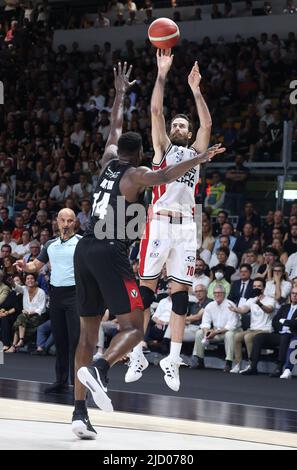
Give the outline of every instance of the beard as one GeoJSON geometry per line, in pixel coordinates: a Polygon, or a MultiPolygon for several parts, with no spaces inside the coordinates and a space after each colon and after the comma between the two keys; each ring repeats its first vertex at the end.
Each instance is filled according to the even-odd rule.
{"type": "Polygon", "coordinates": [[[170,134],[169,138],[173,146],[174,145],[186,147],[188,146],[188,138],[179,134],[170,134]]]}

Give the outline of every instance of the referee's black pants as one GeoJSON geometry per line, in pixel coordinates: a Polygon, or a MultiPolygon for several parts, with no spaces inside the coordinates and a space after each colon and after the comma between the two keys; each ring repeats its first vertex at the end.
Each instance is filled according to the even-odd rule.
{"type": "Polygon", "coordinates": [[[80,334],[80,319],[77,311],[76,294],[75,286],[65,287],[56,287],[50,286],[50,306],[49,310],[53,337],[56,348],[56,382],[67,385],[70,373],[70,383],[74,385],[74,362],[75,354],[80,334]]]}

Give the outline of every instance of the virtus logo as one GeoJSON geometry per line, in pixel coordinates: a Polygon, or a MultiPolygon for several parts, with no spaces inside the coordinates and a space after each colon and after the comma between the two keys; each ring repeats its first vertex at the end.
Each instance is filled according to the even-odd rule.
{"type": "Polygon", "coordinates": [[[2,81],[0,81],[0,105],[3,105],[4,103],[4,85],[2,81]]]}
{"type": "Polygon", "coordinates": [[[289,100],[292,105],[296,105],[297,103],[297,80],[292,80],[294,81],[291,81],[289,86],[291,90],[292,88],[293,90],[290,94],[289,100]]]}

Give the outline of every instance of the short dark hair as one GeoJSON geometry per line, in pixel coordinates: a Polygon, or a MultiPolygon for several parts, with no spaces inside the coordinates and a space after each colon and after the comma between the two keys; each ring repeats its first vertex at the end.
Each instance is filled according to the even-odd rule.
{"type": "Polygon", "coordinates": [[[188,127],[190,132],[192,132],[193,128],[193,127],[192,123],[190,119],[187,115],[183,114],[178,114],[176,115],[172,118],[172,119],[170,123],[170,128],[172,125],[173,121],[177,119],[177,118],[181,118],[186,120],[188,123],[188,127]]]}
{"type": "Polygon", "coordinates": [[[36,281],[37,281],[37,277],[38,277],[37,273],[34,272],[30,273],[26,272],[28,273],[25,273],[24,278],[25,282],[28,276],[33,276],[35,280],[36,281]]]}
{"type": "Polygon", "coordinates": [[[253,282],[257,281],[262,282],[264,288],[265,288],[266,282],[263,278],[259,277],[257,277],[253,279],[253,282]]]}
{"type": "Polygon", "coordinates": [[[3,244],[1,248],[1,252],[3,248],[7,248],[8,247],[10,251],[11,254],[12,250],[12,249],[10,245],[8,244],[3,244]]]}
{"type": "Polygon", "coordinates": [[[216,253],[221,252],[223,252],[227,258],[229,257],[230,253],[230,251],[228,247],[219,247],[216,251],[216,253]]]}
{"type": "Polygon", "coordinates": [[[252,272],[252,268],[250,264],[244,263],[240,265],[240,270],[243,268],[247,269],[247,271],[248,269],[251,274],[252,272]]]}
{"type": "Polygon", "coordinates": [[[138,133],[129,131],[121,135],[121,136],[118,141],[118,153],[121,154],[135,154],[140,151],[142,144],[142,138],[140,134],[138,133]]]}

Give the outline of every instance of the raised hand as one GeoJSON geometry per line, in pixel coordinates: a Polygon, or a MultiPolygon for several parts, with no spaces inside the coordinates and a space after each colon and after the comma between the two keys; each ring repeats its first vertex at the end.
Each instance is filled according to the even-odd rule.
{"type": "Polygon", "coordinates": [[[114,76],[114,80],[115,88],[117,92],[124,93],[132,86],[136,83],[136,80],[129,82],[130,75],[132,70],[132,66],[131,64],[127,71],[127,62],[124,62],[123,69],[120,61],[117,66],[113,68],[114,76]]]}
{"type": "Polygon", "coordinates": [[[199,165],[201,163],[212,161],[211,160],[215,155],[220,154],[226,151],[226,148],[222,147],[221,148],[221,144],[215,144],[204,152],[198,155],[198,161],[199,165]]]}
{"type": "Polygon", "coordinates": [[[201,77],[199,68],[198,63],[196,60],[189,75],[188,76],[188,83],[191,88],[193,92],[197,90],[198,89],[200,85],[201,77]]]}
{"type": "Polygon", "coordinates": [[[24,270],[25,264],[26,264],[24,260],[18,260],[12,265],[15,266],[18,272],[23,272],[24,270]]]}
{"type": "Polygon", "coordinates": [[[164,78],[165,78],[170,69],[171,66],[173,61],[173,57],[174,57],[171,53],[171,49],[164,49],[166,50],[157,49],[156,58],[157,56],[158,73],[164,78]]]}

